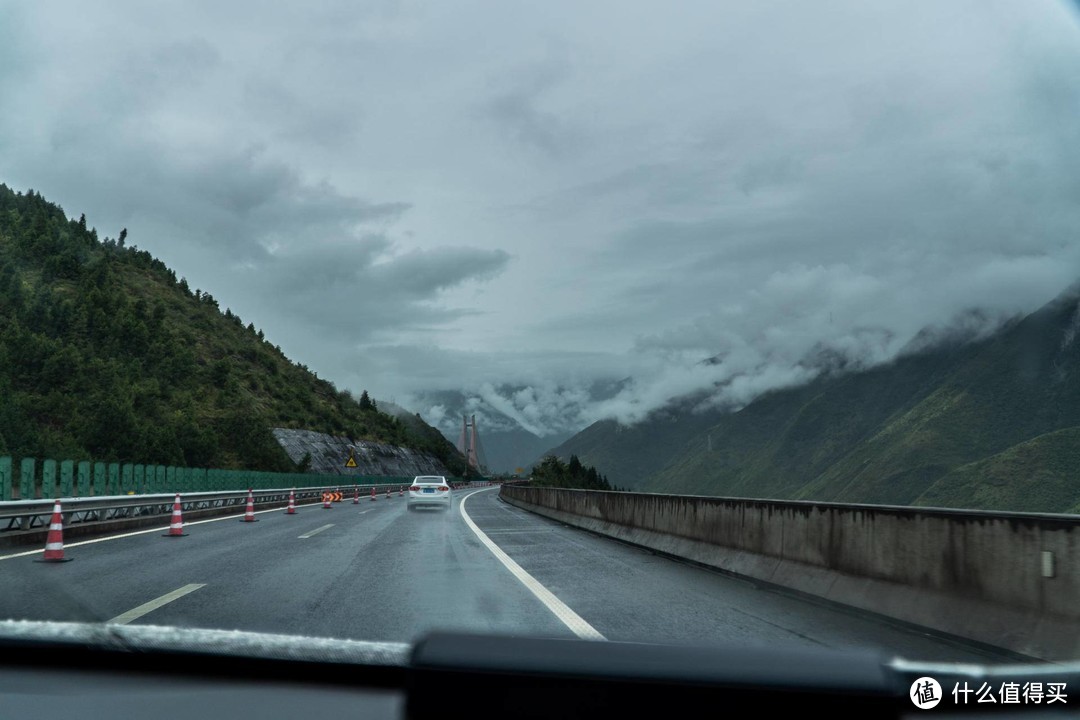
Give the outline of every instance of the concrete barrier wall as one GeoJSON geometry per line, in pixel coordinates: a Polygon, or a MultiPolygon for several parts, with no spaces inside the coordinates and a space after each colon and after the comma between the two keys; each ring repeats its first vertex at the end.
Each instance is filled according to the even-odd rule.
{"type": "Polygon", "coordinates": [[[1080,650],[1080,516],[996,513],[880,506],[754,500],[573,490],[504,485],[499,497],[515,505],[565,523],[710,566],[1043,660],[1077,660],[1080,650]]]}

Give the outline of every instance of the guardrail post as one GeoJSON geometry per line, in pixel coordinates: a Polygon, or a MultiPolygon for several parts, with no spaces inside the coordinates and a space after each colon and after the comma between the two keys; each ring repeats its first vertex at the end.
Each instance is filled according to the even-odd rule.
{"type": "Polygon", "coordinates": [[[78,464],[78,470],[77,495],[81,497],[90,497],[91,463],[88,461],[80,461],[78,464]]]}
{"type": "Polygon", "coordinates": [[[42,491],[42,498],[49,499],[55,498],[57,490],[56,485],[56,461],[53,459],[45,459],[43,463],[42,484],[41,493],[42,491]]]}
{"type": "Polygon", "coordinates": [[[36,460],[33,458],[24,458],[21,460],[20,473],[20,499],[35,499],[36,479],[36,460]]]}
{"type": "Polygon", "coordinates": [[[73,497],[74,493],[73,488],[73,480],[74,462],[71,460],[64,460],[60,462],[60,495],[63,497],[73,497]]]}
{"type": "Polygon", "coordinates": [[[93,468],[93,495],[98,496],[103,496],[108,494],[107,489],[107,485],[106,464],[102,462],[95,462],[93,468]]]}
{"type": "Polygon", "coordinates": [[[4,501],[8,501],[12,499],[12,488],[13,484],[12,467],[12,458],[9,456],[0,457],[0,500],[4,501]]]}

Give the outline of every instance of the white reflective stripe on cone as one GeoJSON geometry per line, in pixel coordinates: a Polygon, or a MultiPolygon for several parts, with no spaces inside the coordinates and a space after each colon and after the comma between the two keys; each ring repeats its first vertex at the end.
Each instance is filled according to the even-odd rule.
{"type": "Polygon", "coordinates": [[[57,550],[62,550],[64,544],[60,543],[47,543],[45,549],[46,551],[57,550]]]}
{"type": "Polygon", "coordinates": [[[53,523],[55,524],[51,524],[49,530],[52,531],[62,531],[62,524],[58,523],[53,523]]]}

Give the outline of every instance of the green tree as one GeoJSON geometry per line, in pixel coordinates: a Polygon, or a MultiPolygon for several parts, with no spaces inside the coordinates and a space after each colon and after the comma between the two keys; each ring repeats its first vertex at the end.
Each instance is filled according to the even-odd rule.
{"type": "Polygon", "coordinates": [[[583,478],[585,474],[579,459],[576,455],[571,455],[571,456],[568,466],[568,473],[573,479],[583,478]]]}
{"type": "Polygon", "coordinates": [[[232,364],[228,359],[223,358],[216,362],[213,366],[211,377],[214,386],[220,389],[226,389],[232,373],[232,364]]]}

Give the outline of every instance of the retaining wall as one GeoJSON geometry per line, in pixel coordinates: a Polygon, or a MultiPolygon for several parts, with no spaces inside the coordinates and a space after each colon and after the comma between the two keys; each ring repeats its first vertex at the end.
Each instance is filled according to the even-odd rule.
{"type": "Polygon", "coordinates": [[[569,524],[682,558],[1042,660],[1076,660],[1080,654],[1080,516],[1000,513],[904,507],[773,501],[574,490],[504,485],[499,495],[509,503],[569,524]]]}

